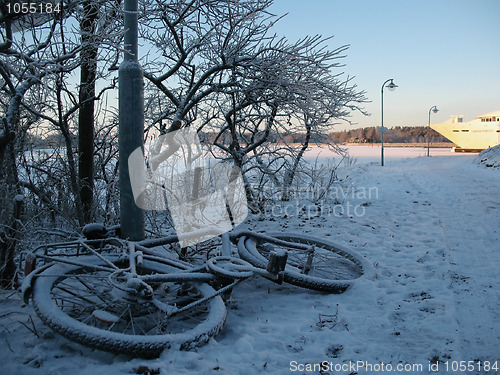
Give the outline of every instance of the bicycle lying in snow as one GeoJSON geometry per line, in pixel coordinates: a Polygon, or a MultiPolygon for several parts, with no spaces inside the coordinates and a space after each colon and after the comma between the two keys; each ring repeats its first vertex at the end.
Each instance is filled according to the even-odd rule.
{"type": "Polygon", "coordinates": [[[195,264],[180,260],[175,248],[178,238],[174,236],[133,242],[114,237],[44,245],[25,256],[25,278],[22,291],[26,302],[31,297],[34,309],[43,322],[59,333],[76,342],[102,350],[145,357],[158,356],[164,349],[172,347],[188,349],[206,342],[220,331],[225,323],[226,307],[222,297],[241,281],[257,273],[278,283],[285,282],[309,289],[331,293],[340,293],[361,277],[369,276],[373,271],[371,264],[362,256],[352,251],[318,238],[294,234],[263,234],[246,231],[223,235],[216,256],[208,255],[202,263],[195,264]]]}

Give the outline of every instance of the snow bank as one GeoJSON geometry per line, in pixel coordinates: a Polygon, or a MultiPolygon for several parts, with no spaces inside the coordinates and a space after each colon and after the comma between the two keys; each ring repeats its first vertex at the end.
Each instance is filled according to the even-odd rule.
{"type": "Polygon", "coordinates": [[[500,168],[500,145],[495,146],[482,151],[475,159],[475,163],[482,165],[486,167],[500,168]]]}
{"type": "Polygon", "coordinates": [[[138,374],[213,375],[245,375],[264,374],[283,375],[328,373],[333,374],[434,374],[438,375],[467,374],[498,374],[500,338],[500,260],[498,223],[500,219],[498,192],[500,173],[492,168],[485,168],[473,163],[476,155],[448,152],[440,156],[395,158],[381,168],[378,156],[374,163],[357,162],[342,173],[350,175],[344,182],[336,204],[346,209],[329,212],[326,202],[320,215],[311,215],[299,208],[286,212],[285,202],[275,201],[284,208],[265,218],[249,217],[245,224],[249,229],[310,235],[327,239],[365,255],[374,265],[377,275],[376,279],[364,279],[339,295],[313,292],[286,284],[278,285],[259,277],[251,278],[235,287],[227,303],[228,311],[225,329],[205,345],[189,351],[165,350],[158,359],[147,360],[106,353],[84,347],[54,333],[36,316],[31,305],[24,305],[17,293],[0,290],[0,374],[109,375],[138,374]],[[469,371],[456,371],[465,362],[469,371]]]}

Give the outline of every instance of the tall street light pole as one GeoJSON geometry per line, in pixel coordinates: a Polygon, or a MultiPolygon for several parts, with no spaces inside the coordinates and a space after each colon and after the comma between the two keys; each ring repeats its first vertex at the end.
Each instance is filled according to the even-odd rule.
{"type": "Polygon", "coordinates": [[[130,154],[139,147],[143,148],[144,120],[144,103],[143,72],[138,60],[138,0],[124,0],[124,25],[125,29],[124,42],[124,59],[119,68],[119,174],[120,196],[120,215],[121,237],[136,241],[144,238],[144,212],[135,202],[130,179],[128,161],[130,154]]]}
{"type": "Polygon", "coordinates": [[[431,111],[435,113],[436,113],[439,111],[436,106],[434,106],[430,108],[428,114],[429,114],[428,118],[428,122],[427,139],[427,157],[431,156],[430,155],[430,127],[431,111]]]}
{"type": "Polygon", "coordinates": [[[384,133],[386,130],[384,127],[383,104],[383,101],[384,87],[388,87],[388,90],[393,91],[398,87],[397,85],[393,83],[393,79],[387,79],[383,84],[381,88],[381,126],[380,130],[381,134],[381,166],[384,166],[384,133]]]}

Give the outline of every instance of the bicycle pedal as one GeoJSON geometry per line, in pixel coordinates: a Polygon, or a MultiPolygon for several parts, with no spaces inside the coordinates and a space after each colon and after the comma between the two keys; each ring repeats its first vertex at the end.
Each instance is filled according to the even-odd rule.
{"type": "Polygon", "coordinates": [[[275,250],[270,253],[269,260],[266,270],[271,274],[275,276],[282,281],[283,277],[283,273],[285,269],[287,261],[288,254],[285,250],[277,251],[275,250]],[[281,273],[281,278],[280,276],[281,273]]]}

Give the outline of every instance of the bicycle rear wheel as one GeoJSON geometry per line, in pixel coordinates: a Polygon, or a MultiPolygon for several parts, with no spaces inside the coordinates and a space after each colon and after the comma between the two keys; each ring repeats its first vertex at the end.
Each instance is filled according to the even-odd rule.
{"type": "Polygon", "coordinates": [[[283,281],[309,289],[333,293],[342,293],[357,280],[361,277],[368,277],[373,274],[373,267],[364,257],[354,251],[315,237],[302,235],[279,233],[273,233],[266,235],[244,235],[239,239],[238,246],[239,256],[256,267],[266,268],[271,252],[287,250],[288,256],[287,264],[285,268],[283,281]]]}
{"type": "Polygon", "coordinates": [[[149,289],[130,293],[128,284],[122,284],[120,270],[102,262],[92,262],[84,266],[73,266],[62,264],[56,264],[39,274],[32,282],[32,303],[36,312],[45,324],[69,339],[100,350],[146,357],[158,356],[163,350],[172,347],[183,349],[189,349],[207,341],[221,330],[225,322],[226,310],[223,300],[210,285],[192,280],[186,274],[186,280],[178,280],[179,273],[168,282],[168,274],[164,277],[164,273],[173,270],[155,262],[145,261],[142,265],[137,265],[137,272],[142,275],[160,275],[157,282],[153,276],[148,279],[149,289]],[[166,305],[181,312],[177,314],[166,311],[166,305]],[[184,306],[194,304],[186,311],[182,311],[184,306]],[[197,304],[202,299],[208,301],[197,304]]]}

